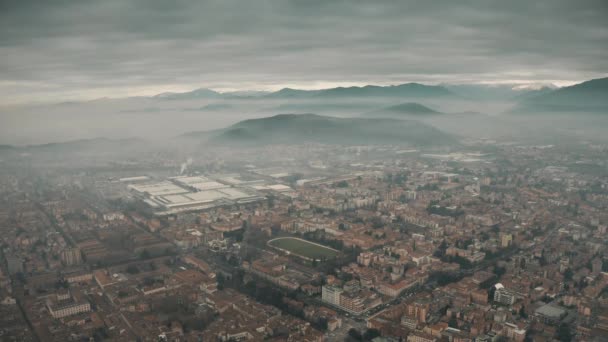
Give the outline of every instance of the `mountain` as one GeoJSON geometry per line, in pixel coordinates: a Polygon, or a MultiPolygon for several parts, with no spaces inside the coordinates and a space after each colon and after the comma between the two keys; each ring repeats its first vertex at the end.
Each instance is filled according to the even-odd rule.
{"type": "Polygon", "coordinates": [[[362,87],[341,87],[318,90],[301,90],[288,88],[284,88],[276,92],[266,95],[267,98],[300,98],[323,97],[407,97],[418,98],[455,96],[452,92],[441,86],[424,85],[417,83],[406,83],[406,84],[386,86],[367,85],[362,87]]]}
{"type": "Polygon", "coordinates": [[[583,112],[608,113],[608,78],[602,78],[588,81],[571,86],[561,88],[526,99],[520,102],[516,108],[512,111],[517,113],[536,112],[583,112]]]}
{"type": "Polygon", "coordinates": [[[113,139],[105,138],[92,138],[90,139],[81,139],[50,143],[19,146],[7,145],[0,145],[0,152],[38,153],[71,154],[76,153],[91,154],[103,152],[113,152],[120,151],[124,152],[130,149],[149,146],[149,142],[136,138],[113,139]]]}
{"type": "Polygon", "coordinates": [[[284,88],[280,90],[266,95],[263,98],[282,99],[302,98],[311,97],[319,94],[320,90],[303,90],[288,88],[284,88]]]}
{"type": "Polygon", "coordinates": [[[394,119],[339,118],[309,114],[281,114],[274,116],[257,119],[252,119],[239,122],[225,129],[213,132],[194,132],[184,135],[189,138],[207,138],[211,143],[248,145],[257,144],[279,144],[318,143],[351,145],[368,144],[394,144],[434,146],[452,144],[457,144],[456,139],[450,135],[420,122],[394,119]]]}
{"type": "Polygon", "coordinates": [[[227,97],[234,97],[238,98],[243,97],[257,97],[267,95],[271,93],[267,91],[249,90],[245,90],[241,91],[237,91],[225,92],[221,94],[227,97]]]}
{"type": "Polygon", "coordinates": [[[212,98],[218,98],[222,96],[222,94],[218,92],[208,89],[204,88],[200,88],[189,92],[179,93],[170,92],[162,93],[152,97],[156,99],[177,100],[199,99],[212,98]]]}
{"type": "Polygon", "coordinates": [[[511,99],[515,100],[519,102],[523,101],[537,97],[543,95],[548,94],[554,91],[559,88],[551,87],[540,87],[542,88],[534,89],[528,89],[522,90],[516,95],[511,99]]]}
{"type": "Polygon", "coordinates": [[[284,88],[278,91],[269,93],[262,91],[241,91],[220,93],[210,89],[202,88],[187,92],[180,93],[168,92],[159,94],[152,97],[156,99],[179,100],[210,98],[259,98],[282,99],[307,98],[318,97],[378,97],[435,97],[456,96],[443,86],[424,85],[417,83],[406,83],[406,84],[386,86],[367,85],[362,87],[341,87],[316,90],[304,90],[289,88],[284,88]]]}
{"type": "Polygon", "coordinates": [[[369,110],[377,107],[374,103],[346,101],[341,103],[320,101],[304,101],[300,102],[290,101],[274,107],[266,109],[265,110],[277,113],[284,113],[288,112],[295,113],[308,113],[312,112],[316,113],[331,112],[359,112],[362,110],[369,110]]]}
{"type": "Polygon", "coordinates": [[[228,110],[234,108],[234,105],[233,105],[229,103],[211,103],[204,106],[195,108],[184,108],[183,111],[195,111],[212,112],[216,112],[228,110]]]}
{"type": "Polygon", "coordinates": [[[510,101],[514,99],[518,99],[521,100],[527,97],[538,95],[541,90],[554,89],[558,88],[551,84],[531,84],[527,85],[507,84],[441,84],[448,90],[464,98],[479,101],[510,101]]]}
{"type": "Polygon", "coordinates": [[[415,83],[408,83],[394,86],[379,86],[369,85],[362,87],[341,87],[323,90],[319,94],[319,96],[326,96],[330,97],[335,96],[353,97],[370,96],[375,96],[380,97],[384,96],[397,97],[440,97],[454,95],[445,88],[440,86],[432,86],[415,83]]]}
{"type": "Polygon", "coordinates": [[[364,114],[365,116],[386,117],[390,117],[397,118],[406,116],[417,117],[430,116],[444,114],[434,110],[418,103],[410,102],[400,104],[384,108],[371,112],[364,114]]]}
{"type": "Polygon", "coordinates": [[[29,151],[64,152],[82,152],[94,150],[101,150],[108,151],[124,149],[127,147],[131,147],[140,144],[145,146],[146,142],[143,140],[136,138],[113,139],[105,138],[92,138],[90,139],[80,139],[61,142],[24,146],[19,148],[29,151]]]}

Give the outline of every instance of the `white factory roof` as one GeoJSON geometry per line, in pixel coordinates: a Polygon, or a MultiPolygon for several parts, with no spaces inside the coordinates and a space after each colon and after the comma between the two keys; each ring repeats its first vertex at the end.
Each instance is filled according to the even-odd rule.
{"type": "Polygon", "coordinates": [[[189,185],[199,183],[203,183],[208,181],[209,179],[205,177],[201,176],[178,176],[180,177],[176,177],[170,178],[176,182],[183,184],[189,185]]]}
{"type": "Polygon", "coordinates": [[[122,182],[132,182],[145,181],[150,179],[149,177],[145,176],[133,176],[135,177],[130,177],[120,178],[119,181],[122,182]]]}
{"type": "Polygon", "coordinates": [[[153,208],[162,209],[156,214],[164,214],[184,211],[185,210],[200,210],[226,204],[235,203],[244,203],[265,199],[250,188],[234,187],[211,180],[203,176],[180,176],[171,178],[165,181],[151,183],[137,184],[129,184],[128,188],[138,193],[147,195],[142,200],[153,208]]]}
{"type": "Polygon", "coordinates": [[[238,189],[234,188],[227,188],[219,190],[220,191],[226,195],[226,197],[227,197],[234,200],[242,198],[250,197],[251,195],[248,194],[238,189]]]}
{"type": "Polygon", "coordinates": [[[258,185],[253,185],[250,187],[256,190],[270,190],[278,192],[286,192],[294,190],[290,187],[286,185],[281,184],[277,184],[269,185],[260,184],[258,185]]]}
{"type": "Polygon", "coordinates": [[[218,178],[219,181],[225,183],[225,184],[236,185],[243,183],[243,180],[239,179],[238,176],[226,176],[218,178]]]}
{"type": "Polygon", "coordinates": [[[280,172],[278,173],[274,173],[269,175],[270,177],[275,178],[279,178],[288,177],[290,174],[286,172],[280,172]]]}
{"type": "Polygon", "coordinates": [[[187,190],[167,181],[160,182],[144,184],[132,184],[127,187],[141,193],[146,193],[152,196],[160,196],[167,195],[185,193],[189,191],[187,190]]]}
{"type": "Polygon", "coordinates": [[[229,187],[229,186],[218,182],[212,181],[208,181],[206,182],[190,184],[190,186],[198,190],[203,191],[207,190],[220,189],[229,187]]]}
{"type": "Polygon", "coordinates": [[[272,185],[269,185],[268,188],[270,189],[278,192],[289,191],[293,190],[293,189],[286,185],[280,184],[276,184],[272,185]]]}

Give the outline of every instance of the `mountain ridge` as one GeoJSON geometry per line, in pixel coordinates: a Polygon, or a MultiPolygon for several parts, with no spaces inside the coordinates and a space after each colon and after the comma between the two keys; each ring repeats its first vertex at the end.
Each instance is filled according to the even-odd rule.
{"type": "Polygon", "coordinates": [[[390,106],[366,113],[362,116],[373,117],[383,117],[383,116],[395,118],[404,117],[422,117],[439,115],[443,115],[444,113],[434,110],[430,108],[419,103],[413,102],[406,102],[396,105],[390,106]]]}
{"type": "Polygon", "coordinates": [[[456,144],[456,138],[431,126],[412,120],[402,120],[386,118],[341,118],[308,113],[304,114],[280,114],[268,117],[244,120],[221,130],[210,131],[189,132],[182,136],[190,138],[206,138],[209,142],[219,144],[244,145],[259,144],[263,145],[276,144],[293,144],[311,142],[351,145],[366,144],[397,144],[434,146],[452,144],[456,144]]]}
{"type": "Polygon", "coordinates": [[[456,95],[444,87],[435,85],[426,85],[418,83],[404,83],[404,84],[384,86],[372,85],[344,87],[339,87],[315,90],[302,90],[290,88],[284,88],[278,91],[264,96],[267,98],[290,98],[321,97],[383,97],[447,97],[456,95]]]}
{"type": "Polygon", "coordinates": [[[298,89],[286,87],[274,92],[227,92],[223,93],[207,88],[200,88],[186,92],[164,92],[150,97],[154,99],[176,100],[185,99],[208,98],[217,98],[221,97],[230,98],[248,97],[253,98],[291,98],[324,97],[338,97],[379,96],[396,97],[400,96],[405,97],[436,97],[457,96],[446,88],[439,85],[427,85],[419,83],[412,82],[403,84],[383,86],[373,85],[327,88],[323,89],[309,90],[298,89]]]}
{"type": "Polygon", "coordinates": [[[608,77],[585,81],[571,86],[561,88],[522,100],[511,112],[520,113],[528,111],[545,112],[587,112],[608,113],[608,77]]]}

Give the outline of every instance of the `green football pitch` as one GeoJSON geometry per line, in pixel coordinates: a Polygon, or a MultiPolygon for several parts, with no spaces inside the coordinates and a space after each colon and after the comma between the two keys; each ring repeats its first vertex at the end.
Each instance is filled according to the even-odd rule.
{"type": "Polygon", "coordinates": [[[292,254],[310,259],[322,260],[332,258],[338,254],[338,251],[331,248],[301,239],[288,237],[274,239],[268,242],[269,245],[276,248],[288,251],[292,254]]]}

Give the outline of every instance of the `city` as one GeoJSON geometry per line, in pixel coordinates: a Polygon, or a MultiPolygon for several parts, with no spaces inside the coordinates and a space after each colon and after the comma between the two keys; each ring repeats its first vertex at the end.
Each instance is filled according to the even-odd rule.
{"type": "Polygon", "coordinates": [[[318,145],[265,147],[225,160],[191,157],[188,162],[168,159],[149,160],[143,157],[117,169],[85,165],[45,169],[32,158],[15,159],[2,170],[2,317],[12,317],[1,329],[23,340],[70,340],[86,338],[124,340],[256,340],[323,341],[345,336],[377,341],[440,341],[494,341],[498,338],[521,341],[533,336],[535,341],[566,335],[588,338],[606,336],[608,329],[608,255],[606,240],[608,178],[594,174],[605,162],[606,146],[589,145],[575,153],[552,146],[487,145],[483,142],[443,155],[414,150],[403,153],[401,146],[347,147],[318,145]],[[291,155],[307,156],[297,161],[291,155]]]}
{"type": "Polygon", "coordinates": [[[460,1],[384,0],[137,0],[71,1],[1,0],[0,13],[0,342],[608,342],[608,0],[464,0],[460,1]]]}

